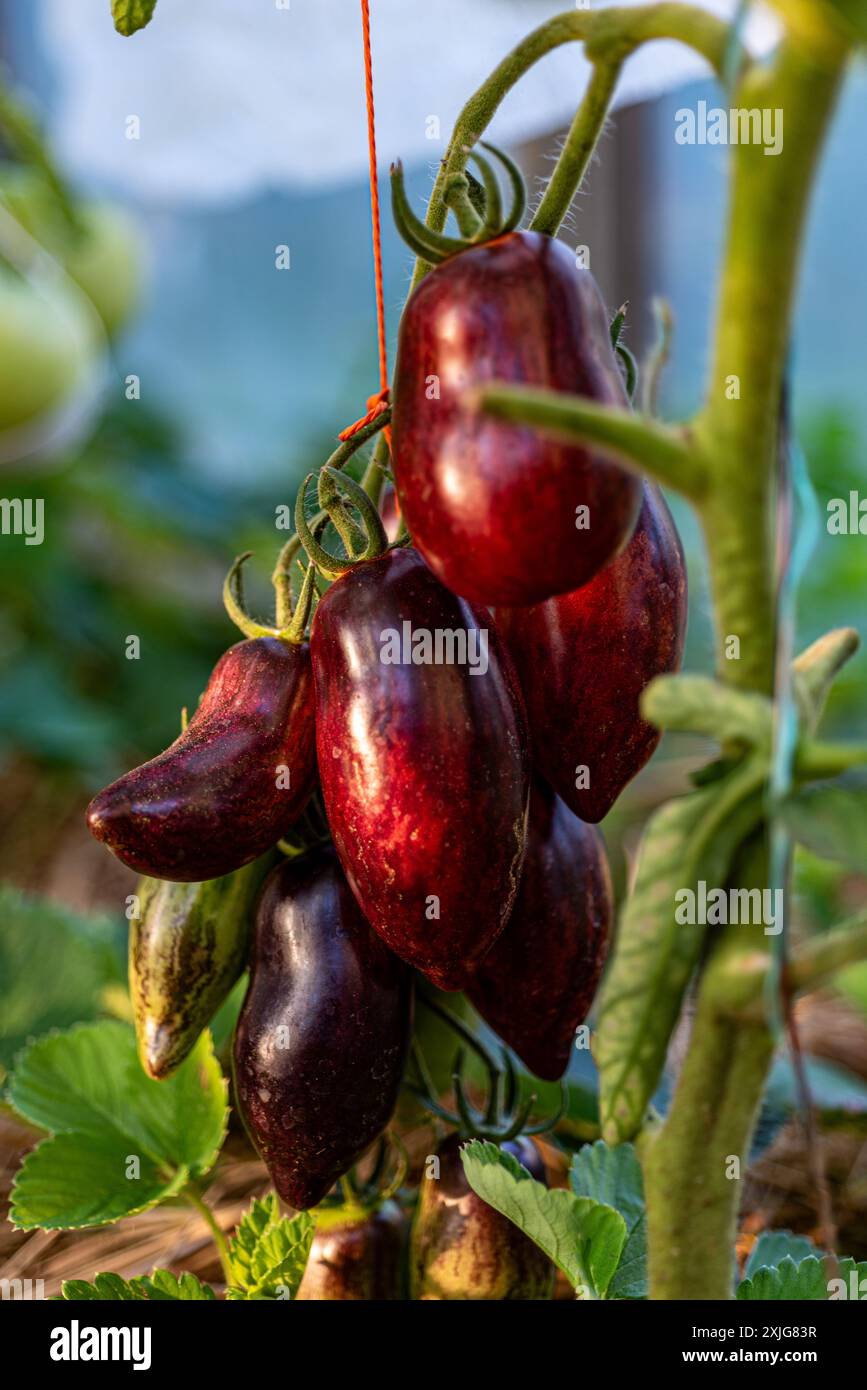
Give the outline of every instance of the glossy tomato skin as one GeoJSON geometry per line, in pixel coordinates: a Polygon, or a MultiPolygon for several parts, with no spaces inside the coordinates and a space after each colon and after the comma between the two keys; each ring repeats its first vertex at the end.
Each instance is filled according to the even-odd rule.
{"type": "Polygon", "coordinates": [[[514,901],[524,850],[529,786],[526,723],[514,673],[489,617],[444,589],[415,550],[398,549],[349,571],[328,590],[317,607],[311,639],[316,692],[317,747],[323,798],[335,846],[362,911],[389,946],[443,989],[461,989],[504,925],[514,901]],[[477,658],[475,675],[470,663],[395,664],[382,660],[392,633],[402,638],[407,629],[413,634],[458,633],[477,658]]]}
{"type": "Polygon", "coordinates": [[[258,910],[252,950],[250,983],[237,1025],[233,1050],[235,1092],[242,1117],[282,1199],[298,1210],[315,1206],[384,1129],[394,1111],[411,1031],[411,974],[372,932],[359,910],[330,847],[279,865],[266,882],[258,910]]]}
{"type": "Polygon", "coordinates": [[[298,1301],[401,1301],[404,1297],[403,1259],[406,1231],[406,1220],[396,1203],[389,1200],[373,1213],[356,1213],[343,1209],[333,1212],[324,1207],[317,1215],[317,1227],[297,1297],[298,1301]]]}
{"type": "Polygon", "coordinates": [[[659,731],[641,718],[638,700],[653,677],[680,669],[687,621],[687,581],[682,547],[671,515],[659,488],[646,482],[640,518],[627,548],[588,584],[578,590],[530,608],[498,610],[497,619],[518,671],[526,702],[536,764],[570,809],[583,820],[594,823],[603,819],[624,788],[650,758],[660,739],[659,731]],[[588,769],[589,785],[576,787],[576,781],[587,781],[581,769],[588,769]]]}
{"type": "MultiPolygon", "coordinates": [[[[467,1181],[460,1156],[463,1141],[453,1134],[438,1146],[439,1177],[423,1175],[410,1241],[410,1271],[411,1299],[423,1301],[548,1300],[553,1294],[554,1266],[534,1242],[474,1192],[467,1181]]],[[[539,1181],[545,1181],[545,1170],[537,1149],[527,1137],[522,1137],[502,1145],[539,1181]]]]}
{"type": "Polygon", "coordinates": [[[87,809],[88,828],[128,866],[152,878],[199,882],[224,875],[254,860],[277,842],[305,807],[315,776],[314,704],[309,647],[266,637],[239,642],[222,655],[213,672],[201,701],[185,732],[164,752],[118,779],[94,798],[87,809]]]}
{"type": "Polygon", "coordinates": [[[519,891],[509,923],[481,964],[467,993],[474,1007],[535,1075],[547,1081],[558,1081],[567,1069],[575,1032],[590,1010],[606,959],[613,913],[612,889],[603,841],[597,829],[580,821],[540,778],[535,778],[531,797],[527,848],[519,891]]]}
{"type": "Polygon", "coordinates": [[[455,255],[429,273],[411,297],[403,314],[393,390],[393,457],[400,502],[414,543],[445,585],[474,602],[495,605],[531,604],[585,583],[626,543],[640,504],[640,482],[618,466],[583,447],[546,438],[532,429],[485,416],[462,398],[469,389],[494,379],[578,393],[606,405],[625,406],[626,396],[598,290],[589,271],[576,268],[572,254],[559,242],[540,234],[519,231],[455,255]],[[576,527],[579,506],[589,507],[589,528],[576,527]]]}

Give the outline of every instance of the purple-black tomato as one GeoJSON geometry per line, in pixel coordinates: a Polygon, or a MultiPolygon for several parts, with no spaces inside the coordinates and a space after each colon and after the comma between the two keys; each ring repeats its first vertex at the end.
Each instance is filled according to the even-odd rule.
{"type": "Polygon", "coordinates": [[[310,795],[315,777],[314,707],[309,646],[291,645],[275,638],[256,638],[236,643],[219,659],[197,710],[185,731],[166,751],[107,786],[89,803],[87,818],[90,831],[131,868],[152,878],[198,882],[225,875],[257,858],[278,841],[302,811],[310,795]]]}
{"type": "Polygon", "coordinates": [[[329,589],[317,607],[311,639],[316,695],[317,748],[323,798],[336,849],[364,915],[391,948],[445,990],[462,989],[506,922],[515,897],[524,850],[529,783],[525,717],[514,674],[489,616],[448,592],[413,549],[399,549],[350,570],[329,589]]]}
{"type": "Polygon", "coordinates": [[[268,1167],[277,1193],[296,1210],[315,1206],[385,1128],[394,1110],[409,1044],[412,1006],[410,972],[380,941],[360,913],[332,849],[323,849],[279,865],[266,882],[259,905],[252,947],[250,985],[238,1020],[233,1049],[235,1095],[248,1132],[268,1167]]]}
{"type": "Polygon", "coordinates": [[[452,256],[430,272],[412,295],[403,314],[393,390],[393,458],[401,508],[415,544],[442,583],[472,601],[492,605],[527,605],[583,585],[620,550],[632,530],[640,503],[640,481],[588,447],[549,439],[531,428],[488,417],[464,399],[468,390],[494,380],[577,393],[600,403],[624,407],[627,400],[598,289],[589,271],[577,268],[567,247],[541,234],[520,231],[452,256]]]}
{"type": "Polygon", "coordinates": [[[612,890],[604,846],[598,830],[581,822],[539,778],[535,779],[531,796],[527,849],[518,896],[508,924],[483,961],[467,993],[474,1007],[538,1078],[556,1081],[566,1072],[576,1029],[587,1016],[600,980],[607,953],[613,911],[612,890]]]}
{"type": "Polygon", "coordinates": [[[661,490],[647,482],[638,523],[627,548],[584,587],[529,608],[499,609],[496,617],[518,671],[526,702],[536,765],[575,814],[588,823],[602,820],[627,784],[649,760],[659,741],[659,731],[641,718],[639,703],[643,690],[654,676],[677,671],[681,665],[687,620],[687,579],[681,543],[661,490]]]}

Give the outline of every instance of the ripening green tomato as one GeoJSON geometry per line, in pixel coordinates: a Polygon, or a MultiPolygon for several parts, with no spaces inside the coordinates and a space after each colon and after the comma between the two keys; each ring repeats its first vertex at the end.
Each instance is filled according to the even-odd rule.
{"type": "Polygon", "coordinates": [[[0,262],[0,431],[25,426],[41,416],[63,408],[86,380],[98,354],[100,330],[93,306],[71,281],[38,274],[26,278],[0,262]]]}
{"type": "Polygon", "coordinates": [[[78,233],[70,227],[52,193],[37,171],[19,166],[0,166],[0,200],[29,234],[60,262],[93,303],[109,335],[115,335],[131,316],[140,298],[143,255],[141,236],[133,219],[119,207],[107,201],[81,200],[75,208],[82,225],[78,233]]]}

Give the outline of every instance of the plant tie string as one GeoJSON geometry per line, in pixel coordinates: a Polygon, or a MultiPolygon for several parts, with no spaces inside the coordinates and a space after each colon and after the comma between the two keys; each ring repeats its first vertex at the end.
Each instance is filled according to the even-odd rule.
{"type": "MultiPolygon", "coordinates": [[[[367,399],[367,414],[339,433],[339,440],[345,441],[351,438],[361,429],[370,423],[387,408],[389,401],[388,367],[386,346],[379,196],[378,192],[374,97],[370,29],[370,11],[369,0],[361,0],[361,7],[369,161],[369,176],[378,344],[380,390],[367,399]]],[[[390,445],[390,429],[386,427],[386,438],[390,445]]]]}

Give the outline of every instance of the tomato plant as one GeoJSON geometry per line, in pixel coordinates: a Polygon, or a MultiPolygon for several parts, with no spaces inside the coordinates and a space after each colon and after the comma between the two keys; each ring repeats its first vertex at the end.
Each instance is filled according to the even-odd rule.
{"type": "MultiPolygon", "coordinates": [[[[398,1254],[409,1219],[409,1296],[418,1299],[550,1299],[555,1268],[582,1299],[730,1299],[739,1189],[729,1167],[746,1159],[779,1031],[796,1032],[792,999],[867,953],[864,916],[802,944],[763,915],[766,892],[788,899],[793,839],[848,859],[867,836],[866,795],[832,780],[867,761],[867,749],[817,736],[830,686],[858,643],[851,630],[830,632],[795,659],[786,646],[796,576],[789,536],[774,537],[774,520],[796,491],[787,386],[791,309],[813,176],[843,76],[862,35],[845,0],[808,0],[781,8],[781,39],[770,61],[757,63],[725,24],[689,4],[572,10],[542,24],[497,67],[460,114],[422,223],[409,209],[398,165],[391,180],[395,223],[417,257],[392,386],[350,431],[296,497],[295,532],[276,559],[274,625],[254,622],[241,594],[242,556],[228,573],[224,603],[246,638],[223,655],[195,714],[173,746],[96,795],[89,826],[123,861],[149,876],[132,933],[131,972],[142,1073],[130,1028],[94,1024],[32,1043],[12,1076],[12,1105],[51,1136],[24,1160],[12,1212],[20,1227],[98,1224],[166,1200],[188,1200],[213,1227],[228,1298],[399,1298],[398,1254]],[[635,401],[635,368],[591,276],[554,240],[591,159],[622,66],[642,42],[676,38],[700,53],[742,107],[785,111],[785,144],[771,160],[759,143],[732,146],[729,214],[707,391],[694,419],[671,425],[655,417],[652,388],[635,401]],[[589,87],[529,226],[516,167],[480,139],[500,102],[536,60],[562,43],[581,42],[593,69],[589,87]],[[234,1102],[282,1200],[319,1220],[304,1293],[313,1217],[281,1218],[275,1198],[252,1209],[229,1245],[201,1197],[226,1127],[226,1087],[205,1028],[247,961],[251,975],[233,1039],[234,1102]],[[667,731],[699,736],[718,750],[645,825],[616,931],[601,821],[667,731]],[[694,507],[706,540],[717,641],[716,676],[680,673],[686,617],[684,554],[660,486],[677,491],[694,507]],[[418,1103],[439,1126],[390,1188],[376,1181],[386,1136],[400,1150],[403,1102],[418,1103]],[[668,1097],[659,1091],[669,1047],[689,997],[693,1024],[668,1097]],[[599,1084],[584,1107],[574,1072],[589,1015],[599,1084]],[[700,889],[746,910],[686,921],[679,902],[700,889]],[[132,1197],[115,1170],[134,1143],[146,1152],[145,1181],[132,1197]],[[106,1177],[98,1202],[61,1179],[89,1162],[106,1177]],[[542,1084],[564,1076],[560,1111],[543,1118],[542,1084]],[[562,1145],[551,1183],[534,1135],[562,1145]],[[370,444],[360,482],[347,466],[370,444]],[[506,211],[495,161],[504,169],[512,200],[506,211]],[[253,896],[268,869],[249,940],[253,896]]],[[[861,1277],[864,1268],[835,1254],[827,1220],[817,1245],[778,1231],[757,1244],[736,1285],[736,1298],[830,1298],[835,1277],[861,1277]]],[[[125,1296],[211,1297],[157,1270],[125,1296]]],[[[147,23],[154,5],[117,0],[117,24],[127,34],[147,23]]],[[[112,1297],[99,1283],[67,1288],[68,1298],[112,1297]]]]}

